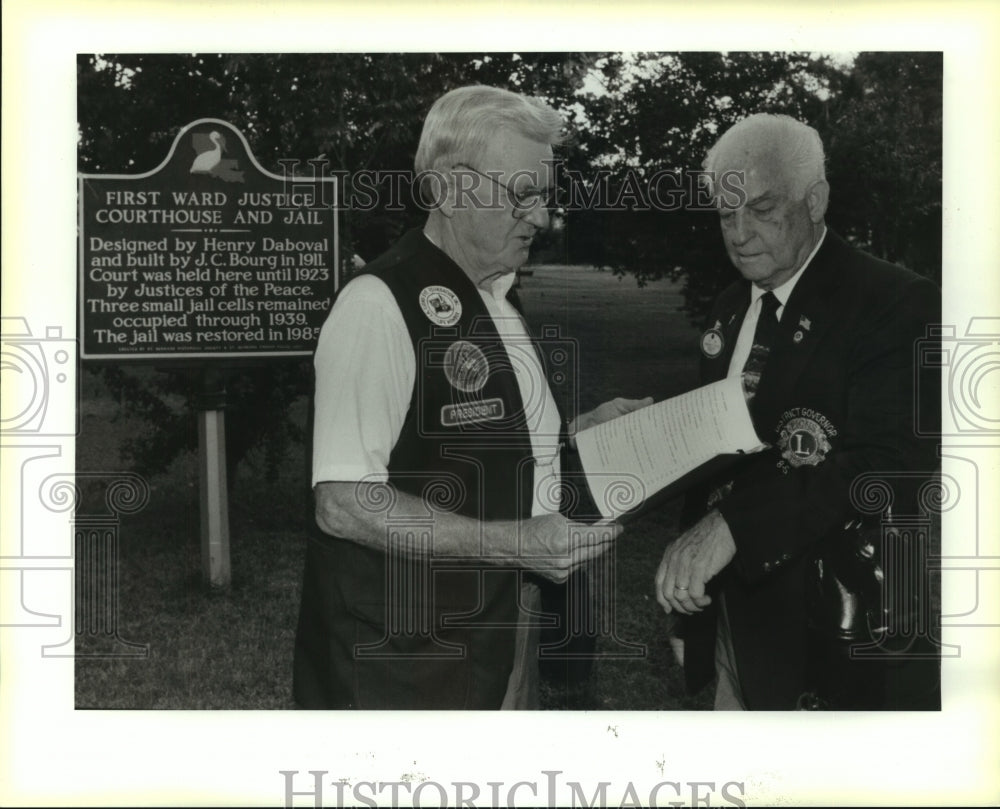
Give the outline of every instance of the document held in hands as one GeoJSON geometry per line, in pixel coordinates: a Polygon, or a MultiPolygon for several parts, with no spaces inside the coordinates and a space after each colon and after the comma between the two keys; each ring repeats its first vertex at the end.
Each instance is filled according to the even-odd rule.
{"type": "Polygon", "coordinates": [[[598,508],[605,518],[613,519],[640,506],[645,500],[719,455],[758,451],[763,447],[754,429],[747,407],[740,376],[735,375],[725,379],[649,406],[576,433],[576,444],[589,489],[598,508]]]}

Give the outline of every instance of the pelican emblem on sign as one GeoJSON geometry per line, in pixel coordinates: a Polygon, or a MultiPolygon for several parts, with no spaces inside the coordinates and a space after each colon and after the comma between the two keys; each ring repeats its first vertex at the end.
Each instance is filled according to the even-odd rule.
{"type": "Polygon", "coordinates": [[[223,153],[225,149],[225,137],[218,131],[214,130],[207,134],[198,133],[192,134],[192,146],[197,154],[189,170],[189,174],[206,174],[228,182],[244,182],[244,176],[242,171],[237,170],[238,162],[233,159],[223,159],[223,153]]]}

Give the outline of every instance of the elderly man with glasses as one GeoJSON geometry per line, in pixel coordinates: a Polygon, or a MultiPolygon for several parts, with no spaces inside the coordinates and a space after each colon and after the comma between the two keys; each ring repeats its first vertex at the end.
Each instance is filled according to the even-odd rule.
{"type": "MultiPolygon", "coordinates": [[[[309,543],[295,653],[295,698],[303,708],[412,709],[537,708],[539,601],[534,575],[558,581],[609,547],[619,529],[586,527],[560,516],[560,451],[568,434],[544,373],[545,346],[530,339],[511,285],[537,234],[548,225],[547,199],[552,179],[553,145],[559,144],[563,120],[539,100],[479,85],[453,90],[435,102],[426,119],[414,163],[425,193],[432,201],[425,227],[410,232],[342,290],[321,333],[315,357],[316,380],[313,478],[319,534],[309,543]]],[[[577,426],[602,421],[647,402],[612,401],[577,419],[577,426]]]]}

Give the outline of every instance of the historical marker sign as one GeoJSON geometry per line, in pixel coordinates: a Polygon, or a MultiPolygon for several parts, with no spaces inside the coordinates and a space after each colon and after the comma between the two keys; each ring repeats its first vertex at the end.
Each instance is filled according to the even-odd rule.
{"type": "Polygon", "coordinates": [[[260,168],[241,132],[223,120],[199,119],[180,130],[164,162],[154,171],[138,175],[79,175],[79,323],[82,358],[131,360],[292,356],[310,354],[336,288],[339,257],[336,177],[324,176],[325,161],[310,161],[308,178],[301,169],[282,177],[260,168]]]}

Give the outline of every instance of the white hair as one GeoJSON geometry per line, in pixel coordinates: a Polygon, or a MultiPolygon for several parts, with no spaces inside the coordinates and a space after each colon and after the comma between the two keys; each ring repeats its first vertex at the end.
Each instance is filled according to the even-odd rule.
{"type": "Polygon", "coordinates": [[[739,158],[744,157],[755,159],[770,157],[786,170],[793,199],[802,199],[810,185],[819,180],[825,180],[824,150],[818,132],[813,128],[789,116],[765,113],[758,113],[742,119],[725,132],[708,152],[702,167],[709,173],[710,182],[723,170],[737,168],[743,164],[739,158]]]}
{"type": "Polygon", "coordinates": [[[469,163],[473,168],[499,132],[513,133],[533,141],[554,146],[562,142],[563,119],[561,115],[540,99],[489,86],[475,85],[455,89],[440,97],[432,106],[425,120],[415,159],[415,169],[418,174],[430,171],[444,171],[459,163],[469,163]]]}

